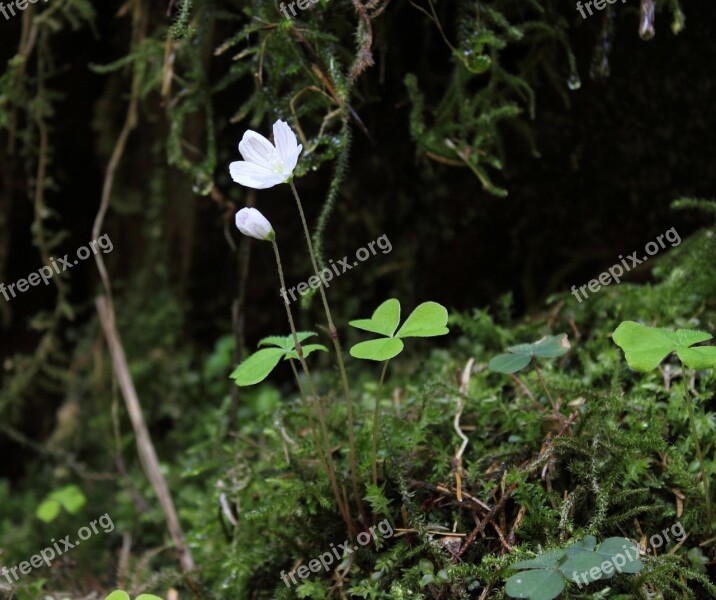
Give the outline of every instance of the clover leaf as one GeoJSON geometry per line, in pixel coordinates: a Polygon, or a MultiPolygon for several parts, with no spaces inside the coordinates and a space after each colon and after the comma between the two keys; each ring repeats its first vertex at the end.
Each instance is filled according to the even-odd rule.
{"type": "Polygon", "coordinates": [[[599,580],[602,575],[601,567],[603,560],[600,555],[592,551],[582,550],[568,557],[560,567],[559,569],[564,577],[576,583],[580,583],[579,577],[581,577],[583,583],[589,583],[599,580]],[[589,572],[594,569],[598,569],[598,575],[594,578],[589,572]]]}
{"type": "Polygon", "coordinates": [[[595,547],[597,542],[596,538],[592,535],[586,535],[583,539],[576,541],[571,544],[566,549],[566,554],[569,558],[582,551],[593,551],[595,547]]]}
{"type": "Polygon", "coordinates": [[[402,339],[412,337],[433,337],[447,334],[450,330],[446,327],[448,318],[448,312],[446,308],[435,302],[425,302],[416,307],[396,333],[400,320],[401,308],[398,299],[389,299],[381,304],[374,312],[370,319],[362,319],[350,321],[350,325],[358,329],[385,336],[378,339],[358,343],[350,349],[351,356],[362,360],[385,361],[391,359],[400,354],[404,347],[402,339]]]}
{"type": "Polygon", "coordinates": [[[518,569],[545,568],[556,567],[561,559],[565,557],[566,553],[565,550],[559,549],[550,550],[543,553],[534,559],[531,559],[517,562],[511,565],[510,568],[518,569]]]}
{"type": "Polygon", "coordinates": [[[349,323],[353,327],[389,337],[393,336],[399,324],[401,311],[400,302],[396,299],[389,299],[381,304],[374,312],[370,319],[364,319],[354,320],[349,323]]]}
{"type": "Polygon", "coordinates": [[[556,571],[552,570],[544,570],[540,569],[518,573],[509,578],[506,584],[505,590],[508,595],[513,598],[526,598],[532,600],[551,600],[555,598],[564,590],[565,584],[564,578],[556,571]]]}
{"type": "Polygon", "coordinates": [[[404,345],[400,339],[394,338],[381,338],[376,340],[371,340],[357,344],[350,349],[350,354],[355,358],[364,360],[385,361],[393,358],[402,352],[404,345]]]}
{"type": "Polygon", "coordinates": [[[396,335],[398,338],[419,337],[431,337],[444,335],[450,332],[446,326],[448,319],[448,312],[446,308],[435,302],[425,302],[416,307],[404,323],[396,335]]]}
{"type": "MultiPolygon", "coordinates": [[[[130,600],[129,595],[124,591],[120,590],[116,590],[107,596],[104,600],[130,600]]],[[[150,594],[142,594],[134,600],[162,600],[160,597],[150,594]]]]}
{"type": "MultiPolygon", "coordinates": [[[[684,366],[696,370],[716,367],[716,347],[712,346],[691,347],[695,344],[712,339],[712,335],[698,330],[680,329],[675,331],[659,328],[653,328],[631,321],[625,321],[620,324],[614,332],[612,337],[614,341],[624,352],[627,362],[632,369],[643,372],[652,370],[674,351],[684,366]]],[[[711,498],[709,488],[709,477],[707,473],[695,420],[693,406],[684,369],[682,369],[683,397],[689,417],[689,423],[699,461],[701,473],[701,481],[704,491],[706,514],[706,531],[711,533],[712,519],[711,498]]]]}
{"type": "Polygon", "coordinates": [[[36,516],[41,520],[47,523],[52,522],[58,515],[62,507],[70,514],[76,514],[86,502],[86,498],[80,488],[75,485],[68,485],[49,494],[38,507],[36,510],[36,516]]]}
{"type": "Polygon", "coordinates": [[[696,370],[716,367],[716,347],[710,346],[690,347],[695,344],[712,339],[712,335],[698,330],[680,329],[674,331],[666,329],[648,327],[642,324],[631,321],[626,321],[621,323],[613,333],[612,339],[624,352],[627,362],[632,369],[643,372],[649,371],[655,368],[670,354],[674,352],[685,366],[696,370]]]}
{"type": "MultiPolygon", "coordinates": [[[[269,336],[261,340],[258,345],[259,347],[269,345],[284,349],[286,353],[283,360],[294,359],[298,359],[298,354],[295,348],[293,334],[286,336],[269,336]]],[[[303,345],[302,342],[308,338],[318,334],[314,332],[309,331],[307,332],[297,332],[296,337],[301,345],[302,351],[304,358],[308,356],[313,352],[318,350],[323,351],[327,351],[326,346],[319,344],[313,344],[303,345]]]]}
{"type": "MultiPolygon", "coordinates": [[[[596,551],[603,561],[608,561],[619,567],[620,570],[626,573],[638,573],[645,566],[638,557],[639,553],[637,548],[632,542],[625,538],[621,537],[610,537],[602,542],[596,551]],[[620,555],[625,562],[621,565],[617,565],[616,557],[620,555]]],[[[610,578],[613,574],[605,574],[604,578],[610,578]]]]}
{"type": "Polygon", "coordinates": [[[508,347],[509,354],[502,354],[495,357],[489,362],[488,367],[493,371],[508,374],[513,374],[528,365],[533,358],[549,358],[558,357],[564,355],[571,347],[566,334],[562,334],[555,336],[547,336],[533,343],[524,343],[508,347]]]}
{"type": "Polygon", "coordinates": [[[564,550],[560,549],[549,550],[533,559],[516,562],[509,568],[521,570],[507,579],[505,591],[511,598],[527,598],[531,600],[552,600],[562,592],[567,582],[577,583],[580,587],[598,580],[611,578],[615,572],[638,573],[644,566],[638,557],[638,549],[626,538],[614,537],[606,539],[595,550],[596,542],[595,537],[590,535],[580,540],[574,542],[564,550]]]}
{"type": "MultiPolygon", "coordinates": [[[[230,377],[235,380],[237,386],[249,386],[263,381],[273,370],[278,364],[281,359],[298,359],[298,354],[296,350],[293,335],[288,336],[270,336],[263,339],[259,342],[259,346],[271,346],[266,348],[261,348],[244,360],[233,372],[230,377]]],[[[326,347],[320,344],[301,345],[303,356],[306,357],[316,350],[327,351],[326,347]]],[[[315,332],[297,332],[297,338],[300,344],[308,338],[317,335],[315,332]]]]}

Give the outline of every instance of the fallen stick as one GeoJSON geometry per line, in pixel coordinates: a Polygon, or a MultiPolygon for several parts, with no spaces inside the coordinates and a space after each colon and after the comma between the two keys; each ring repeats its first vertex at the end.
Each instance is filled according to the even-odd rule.
{"type": "Polygon", "coordinates": [[[136,390],[129,369],[124,351],[115,324],[114,315],[105,296],[101,296],[96,299],[96,307],[112,359],[113,369],[121,390],[136,436],[138,455],[149,480],[158,498],[166,519],[169,532],[179,555],[179,560],[182,570],[186,573],[193,571],[195,567],[190,551],[185,542],[182,531],[166,481],[160,469],[159,462],[144,419],[136,390]]]}

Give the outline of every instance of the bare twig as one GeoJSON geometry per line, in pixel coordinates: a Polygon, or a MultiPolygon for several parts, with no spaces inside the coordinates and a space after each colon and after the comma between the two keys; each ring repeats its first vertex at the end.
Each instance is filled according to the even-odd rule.
{"type": "MultiPolygon", "coordinates": [[[[94,254],[106,295],[96,298],[96,307],[112,359],[113,369],[121,390],[137,440],[138,456],[159,500],[167,522],[168,529],[179,555],[179,561],[182,569],[186,574],[194,570],[194,563],[189,549],[185,544],[183,534],[168,486],[160,468],[158,459],[142,413],[141,407],[116,325],[109,274],[101,254],[94,254]]],[[[108,210],[116,171],[122,159],[128,137],[137,124],[140,80],[140,74],[135,70],[133,75],[131,96],[124,125],[115,145],[105,173],[100,206],[94,222],[92,232],[95,239],[99,238],[104,219],[108,210]]],[[[134,6],[133,17],[133,46],[139,46],[146,37],[147,17],[142,7],[142,3],[137,2],[134,6]]]]}
{"type": "Polygon", "coordinates": [[[170,492],[163,474],[143,416],[137,393],[130,373],[127,361],[107,298],[102,295],[96,299],[96,306],[112,359],[114,369],[137,439],[138,454],[147,475],[157,495],[166,519],[169,532],[178,552],[180,565],[185,572],[194,571],[194,563],[189,549],[186,545],[170,492]]]}
{"type": "Polygon", "coordinates": [[[454,428],[462,442],[453,459],[452,464],[455,477],[458,502],[462,502],[462,482],[461,482],[463,470],[462,465],[462,457],[469,440],[460,427],[460,420],[464,407],[464,397],[468,388],[472,369],[475,360],[472,356],[467,362],[462,374],[457,401],[457,409],[454,418],[454,428]]]}
{"type": "Polygon", "coordinates": [[[119,558],[117,570],[117,582],[119,589],[124,589],[126,586],[126,581],[128,576],[130,553],[131,555],[132,539],[131,532],[125,531],[122,537],[122,545],[119,558]]]}
{"type": "Polygon", "coordinates": [[[465,543],[458,554],[458,558],[461,558],[474,541],[476,537],[488,524],[492,522],[494,518],[503,508],[512,495],[518,484],[513,483],[508,490],[504,493],[500,499],[491,509],[486,517],[482,519],[468,537],[465,543]]]}

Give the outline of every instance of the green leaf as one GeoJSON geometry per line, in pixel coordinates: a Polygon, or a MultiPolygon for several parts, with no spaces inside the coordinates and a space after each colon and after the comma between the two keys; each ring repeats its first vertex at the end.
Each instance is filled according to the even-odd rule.
{"type": "Polygon", "coordinates": [[[567,353],[571,346],[567,338],[567,334],[561,334],[556,336],[548,336],[534,343],[534,355],[539,357],[550,358],[562,356],[567,353]]]}
{"type": "Polygon", "coordinates": [[[535,558],[514,563],[509,567],[512,569],[545,568],[556,567],[561,559],[567,554],[563,549],[556,549],[544,552],[535,558]]]}
{"type": "Polygon", "coordinates": [[[686,367],[696,370],[699,370],[716,367],[716,347],[712,346],[703,346],[692,348],[681,348],[677,351],[677,355],[686,367]]]}
{"type": "Polygon", "coordinates": [[[292,336],[267,336],[259,341],[258,347],[267,346],[274,346],[282,348],[288,350],[287,345],[291,341],[292,336]]]}
{"type": "Polygon", "coordinates": [[[626,321],[621,323],[613,333],[612,339],[624,351],[627,362],[632,369],[644,372],[652,370],[669,354],[675,349],[676,345],[673,339],[669,336],[665,336],[656,330],[632,321],[626,321]]]}
{"type": "MultiPolygon", "coordinates": [[[[259,347],[268,345],[272,346],[276,346],[285,350],[288,352],[295,349],[295,345],[292,333],[291,335],[285,336],[269,336],[261,340],[258,344],[259,347]]],[[[307,338],[317,335],[317,332],[308,331],[304,332],[297,332],[297,337],[300,344],[307,338]]]]}
{"type": "Polygon", "coordinates": [[[589,583],[601,579],[605,574],[601,568],[603,557],[595,552],[587,550],[582,550],[567,559],[559,568],[563,575],[568,579],[576,583],[589,583]],[[597,576],[593,577],[589,572],[595,568],[599,570],[597,576]]]}
{"type": "MultiPolygon", "coordinates": [[[[606,560],[611,562],[622,571],[626,573],[635,573],[640,572],[644,565],[638,558],[639,554],[637,548],[632,542],[625,538],[619,537],[611,537],[603,541],[599,546],[596,552],[606,560]]],[[[612,575],[605,575],[604,578],[608,578],[612,575]]]]}
{"type": "Polygon", "coordinates": [[[286,354],[285,350],[278,348],[268,348],[259,350],[251,355],[238,366],[230,376],[235,381],[238,386],[246,386],[253,385],[262,381],[267,377],[276,366],[282,357],[286,354]]]}
{"type": "Polygon", "coordinates": [[[677,345],[686,347],[712,339],[712,335],[706,332],[697,330],[683,329],[679,329],[673,332],[666,329],[658,329],[662,334],[674,340],[677,345]]]}
{"type": "MultiPolygon", "coordinates": [[[[328,352],[328,349],[324,345],[320,344],[310,344],[306,345],[302,345],[302,349],[304,358],[308,357],[312,352],[317,351],[323,351],[328,352]]],[[[291,358],[298,359],[298,354],[296,350],[291,350],[285,354],[284,360],[287,360],[291,358]]]]}
{"type": "Polygon", "coordinates": [[[547,336],[533,343],[523,343],[508,347],[507,350],[511,353],[519,355],[531,356],[536,356],[544,358],[556,357],[564,355],[571,347],[566,334],[560,334],[556,336],[547,336]]]}
{"type": "Polygon", "coordinates": [[[489,369],[496,372],[507,374],[511,374],[516,372],[525,367],[530,362],[531,357],[527,355],[507,354],[495,356],[488,364],[489,369]]]}
{"type": "Polygon", "coordinates": [[[116,590],[110,594],[104,599],[107,600],[130,600],[129,595],[125,592],[121,590],[116,590]]]}
{"type": "Polygon", "coordinates": [[[581,540],[575,541],[568,547],[566,549],[567,556],[572,556],[580,552],[585,550],[592,551],[595,547],[597,541],[595,537],[591,535],[587,535],[581,540]]]}
{"type": "Polygon", "coordinates": [[[531,357],[535,355],[535,343],[523,343],[507,347],[508,352],[519,355],[529,356],[531,357]]]}
{"type": "Polygon", "coordinates": [[[433,583],[434,583],[435,579],[433,574],[425,574],[421,579],[419,584],[421,588],[433,583]]]}
{"type": "Polygon", "coordinates": [[[374,312],[370,319],[362,319],[350,321],[349,324],[355,328],[383,335],[388,337],[392,337],[396,330],[400,320],[400,302],[396,299],[389,299],[382,303],[374,312]]]}
{"type": "Polygon", "coordinates": [[[36,510],[36,516],[45,523],[50,523],[59,515],[61,507],[58,501],[47,499],[40,504],[36,510]]]}
{"type": "MultiPolygon", "coordinates": [[[[118,590],[113,592],[104,599],[107,600],[130,600],[129,595],[125,592],[121,590],[118,590]]],[[[155,595],[149,594],[142,594],[134,600],[161,600],[163,599],[155,595]]]]}
{"type": "Polygon", "coordinates": [[[560,334],[556,336],[547,336],[533,343],[524,343],[511,346],[507,348],[509,354],[504,354],[496,356],[489,362],[488,366],[491,370],[502,373],[511,374],[525,367],[533,357],[548,358],[552,358],[564,355],[571,347],[566,334],[560,334]]]}
{"type": "Polygon", "coordinates": [[[50,494],[49,498],[56,501],[65,508],[65,510],[71,514],[76,514],[83,507],[86,502],[86,498],[80,488],[75,485],[68,485],[50,494]]]}
{"type": "Polygon", "coordinates": [[[395,338],[381,338],[381,339],[365,341],[357,344],[350,349],[350,354],[355,358],[366,360],[383,361],[391,359],[396,356],[403,350],[404,346],[403,342],[399,339],[395,338]]]}
{"type": "Polygon", "coordinates": [[[653,328],[631,321],[626,321],[621,323],[613,333],[613,340],[624,352],[627,362],[632,369],[644,372],[649,371],[657,367],[662,360],[674,351],[686,366],[692,368],[707,368],[716,366],[716,352],[709,347],[689,348],[693,344],[709,340],[713,337],[709,333],[693,330],[681,329],[674,331],[658,328],[653,328]]]}
{"type": "Polygon", "coordinates": [[[421,571],[425,574],[433,574],[435,569],[433,562],[427,559],[421,559],[419,562],[419,567],[421,571]]]}
{"type": "Polygon", "coordinates": [[[564,590],[565,584],[563,577],[557,571],[551,570],[534,570],[518,573],[512,576],[507,580],[505,590],[508,595],[513,598],[527,598],[531,600],[551,600],[555,598],[564,590]]]}
{"type": "Polygon", "coordinates": [[[431,337],[444,335],[450,332],[446,326],[448,319],[448,312],[446,308],[435,302],[425,302],[416,307],[397,333],[396,337],[402,338],[411,337],[431,337]]]}

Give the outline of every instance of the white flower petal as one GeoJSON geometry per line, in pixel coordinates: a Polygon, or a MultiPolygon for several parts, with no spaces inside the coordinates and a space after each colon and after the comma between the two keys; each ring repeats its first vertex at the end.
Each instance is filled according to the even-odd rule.
{"type": "Polygon", "coordinates": [[[237,161],[230,164],[230,173],[233,180],[242,185],[256,189],[266,189],[283,182],[287,177],[283,174],[277,174],[269,169],[250,162],[242,161],[237,161]]]}
{"type": "Polygon", "coordinates": [[[285,172],[287,172],[289,176],[295,168],[298,161],[298,158],[302,150],[302,145],[298,145],[293,154],[283,158],[283,167],[285,172]]]}
{"type": "Polygon", "coordinates": [[[292,172],[297,163],[297,159],[302,147],[297,144],[297,137],[285,121],[278,120],[273,126],[274,140],[277,152],[285,171],[292,172]]]}
{"type": "Polygon", "coordinates": [[[273,229],[269,221],[255,208],[243,208],[236,213],[235,219],[237,227],[242,234],[261,240],[272,240],[275,236],[273,229]]]}
{"type": "Polygon", "coordinates": [[[243,158],[247,161],[266,168],[273,172],[280,160],[275,147],[263,136],[253,131],[249,130],[244,133],[244,135],[239,145],[239,150],[243,158]]]}

